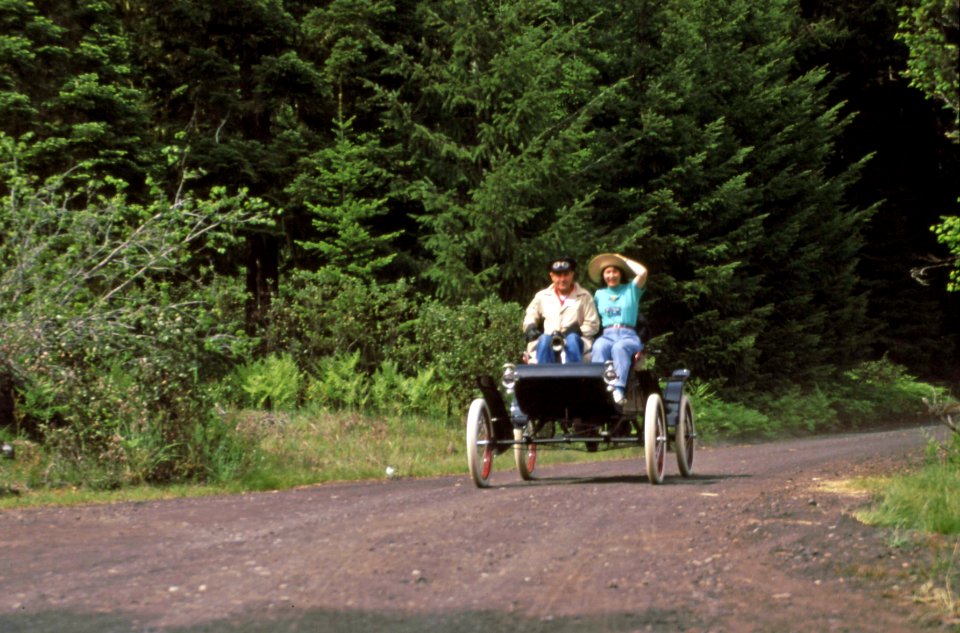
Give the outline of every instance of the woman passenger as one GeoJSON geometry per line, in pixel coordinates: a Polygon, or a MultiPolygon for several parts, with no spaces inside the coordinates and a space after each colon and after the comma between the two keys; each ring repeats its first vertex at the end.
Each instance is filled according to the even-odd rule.
{"type": "Polygon", "coordinates": [[[595,292],[595,300],[601,321],[602,333],[594,342],[592,353],[592,363],[603,363],[612,359],[617,376],[613,393],[614,400],[619,406],[624,403],[626,384],[634,355],[643,349],[643,343],[640,339],[636,329],[639,313],[640,298],[644,295],[648,271],[643,265],[622,255],[613,253],[603,253],[593,258],[588,267],[588,275],[596,284],[603,286],[595,292]]]}

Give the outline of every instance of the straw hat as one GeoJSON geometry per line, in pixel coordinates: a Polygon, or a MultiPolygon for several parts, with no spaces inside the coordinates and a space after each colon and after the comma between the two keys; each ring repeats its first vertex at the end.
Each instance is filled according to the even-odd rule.
{"type": "Polygon", "coordinates": [[[620,256],[610,253],[603,253],[594,257],[590,262],[588,266],[588,277],[595,283],[601,285],[603,284],[602,274],[604,269],[611,266],[618,268],[621,272],[621,283],[626,283],[631,277],[630,268],[620,256]]]}

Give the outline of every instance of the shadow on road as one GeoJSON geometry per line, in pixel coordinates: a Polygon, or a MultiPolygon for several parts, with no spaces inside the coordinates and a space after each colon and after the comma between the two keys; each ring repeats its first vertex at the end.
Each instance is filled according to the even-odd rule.
{"type": "MultiPolygon", "coordinates": [[[[506,488],[555,485],[635,484],[649,485],[649,479],[644,475],[615,475],[611,476],[592,476],[578,477],[568,476],[538,477],[531,481],[518,481],[513,483],[496,485],[497,488],[506,488]]],[[[750,478],[750,474],[719,474],[715,475],[699,474],[686,478],[679,476],[666,476],[660,486],[699,486],[712,485],[728,480],[750,478]]]]}

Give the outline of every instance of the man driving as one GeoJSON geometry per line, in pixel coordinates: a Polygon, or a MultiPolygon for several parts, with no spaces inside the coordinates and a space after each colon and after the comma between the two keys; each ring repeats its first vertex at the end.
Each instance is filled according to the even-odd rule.
{"type": "Polygon", "coordinates": [[[589,352],[594,338],[599,331],[600,320],[592,295],[575,281],[576,261],[572,257],[562,256],[549,261],[548,268],[552,285],[536,293],[526,310],[522,326],[528,346],[528,354],[533,356],[538,364],[559,362],[558,355],[554,350],[554,340],[561,347],[566,363],[581,362],[585,353],[589,352]]]}

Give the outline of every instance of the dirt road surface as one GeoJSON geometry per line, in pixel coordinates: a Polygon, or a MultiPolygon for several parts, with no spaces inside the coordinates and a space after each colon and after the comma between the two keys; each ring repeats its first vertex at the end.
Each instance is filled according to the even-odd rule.
{"type": "Polygon", "coordinates": [[[924,579],[919,551],[895,546],[891,532],[862,526],[850,513],[865,503],[864,498],[828,490],[830,482],[916,463],[936,426],[699,450],[692,479],[679,478],[672,453],[664,485],[648,485],[639,449],[627,460],[543,467],[540,481],[523,483],[514,470],[510,454],[496,458],[492,489],[479,490],[464,476],[315,486],[284,492],[69,508],[0,511],[0,629],[3,633],[136,631],[192,633],[209,631],[412,632],[432,631],[617,632],[652,631],[728,632],[937,631],[950,629],[911,598],[924,579]]]}

